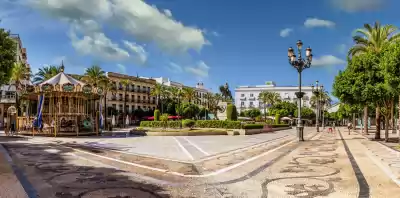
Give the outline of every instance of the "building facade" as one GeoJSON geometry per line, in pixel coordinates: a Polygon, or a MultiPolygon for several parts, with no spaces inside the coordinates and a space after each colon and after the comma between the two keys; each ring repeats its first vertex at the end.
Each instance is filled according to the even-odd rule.
{"type": "MultiPolygon", "coordinates": [[[[156,107],[156,100],[155,96],[150,95],[151,90],[155,87],[156,81],[152,79],[148,79],[132,76],[110,72],[107,72],[107,77],[113,82],[113,86],[112,90],[107,93],[107,107],[112,107],[116,110],[120,112],[124,111],[123,104],[124,106],[124,99],[126,99],[126,108],[128,113],[132,112],[136,109],[141,109],[145,111],[154,110],[156,107]],[[125,88],[121,82],[123,80],[128,80],[130,83],[126,91],[126,96],[125,93],[125,88]]],[[[108,112],[108,113],[110,117],[111,112],[108,112]]]]}
{"type": "MultiPolygon", "coordinates": [[[[16,87],[12,83],[7,85],[2,85],[0,88],[0,128],[4,128],[4,121],[7,116],[7,109],[11,106],[15,105],[16,101],[16,87]]],[[[15,42],[15,47],[16,51],[15,62],[25,64],[28,68],[30,67],[27,61],[27,55],[26,48],[23,48],[22,42],[20,36],[17,34],[11,34],[10,36],[15,42]]]]}
{"type": "MultiPolygon", "coordinates": [[[[298,92],[298,86],[276,86],[275,82],[268,81],[265,85],[247,86],[240,86],[235,89],[235,104],[239,112],[250,109],[255,108],[260,109],[262,113],[264,109],[264,104],[260,101],[258,99],[259,94],[264,91],[275,92],[280,95],[282,101],[292,102],[296,104],[298,103],[298,99],[296,97],[295,93],[298,92]]],[[[312,86],[303,86],[301,91],[305,93],[302,100],[302,107],[310,107],[310,100],[312,96],[312,86]]]]}
{"type": "Polygon", "coordinates": [[[206,100],[206,93],[211,93],[211,91],[204,86],[204,83],[197,83],[195,87],[187,86],[181,83],[173,81],[172,81],[168,78],[161,77],[157,78],[152,78],[159,84],[161,84],[170,87],[175,87],[180,89],[187,88],[191,88],[195,90],[198,100],[193,102],[201,106],[201,105],[205,104],[206,100]]]}

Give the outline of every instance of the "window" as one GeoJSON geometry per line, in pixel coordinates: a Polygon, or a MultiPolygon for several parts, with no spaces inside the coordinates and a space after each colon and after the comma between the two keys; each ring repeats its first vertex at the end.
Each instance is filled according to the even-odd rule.
{"type": "Polygon", "coordinates": [[[244,105],[244,102],[241,102],[241,107],[245,106],[244,105]]]}
{"type": "Polygon", "coordinates": [[[244,97],[245,95],[246,94],[241,94],[241,97],[244,97]]]}
{"type": "Polygon", "coordinates": [[[251,107],[254,106],[253,102],[250,102],[250,105],[251,107]]]}
{"type": "Polygon", "coordinates": [[[250,97],[254,97],[254,94],[250,94],[250,97]]]}

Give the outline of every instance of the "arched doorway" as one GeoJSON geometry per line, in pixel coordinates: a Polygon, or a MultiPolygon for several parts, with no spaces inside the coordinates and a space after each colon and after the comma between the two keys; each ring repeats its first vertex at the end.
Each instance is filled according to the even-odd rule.
{"type": "Polygon", "coordinates": [[[5,131],[6,135],[10,135],[9,134],[11,127],[12,123],[14,123],[14,127],[16,128],[16,122],[17,110],[14,106],[10,106],[7,110],[7,117],[5,119],[5,131]]]}

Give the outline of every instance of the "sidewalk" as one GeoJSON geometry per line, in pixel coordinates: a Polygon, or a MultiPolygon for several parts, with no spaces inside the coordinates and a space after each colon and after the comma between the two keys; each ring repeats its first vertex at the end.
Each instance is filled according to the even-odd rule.
{"type": "Polygon", "coordinates": [[[16,175],[14,170],[12,166],[12,162],[10,157],[7,152],[1,144],[0,145],[0,197],[3,198],[27,198],[29,197],[22,186],[20,181],[16,175]]]}
{"type": "Polygon", "coordinates": [[[350,135],[341,128],[337,128],[336,134],[330,134],[325,131],[320,133],[314,138],[299,145],[299,147],[270,167],[266,173],[256,177],[262,181],[262,197],[329,197],[333,198],[360,197],[365,198],[370,197],[383,198],[392,197],[400,194],[400,188],[380,167],[379,163],[376,164],[368,155],[369,152],[363,143],[368,142],[361,135],[354,133],[350,135]]]}

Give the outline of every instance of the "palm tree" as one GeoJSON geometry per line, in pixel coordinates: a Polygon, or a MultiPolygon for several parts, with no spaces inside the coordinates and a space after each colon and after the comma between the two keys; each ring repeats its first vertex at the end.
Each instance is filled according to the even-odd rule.
{"type": "Polygon", "coordinates": [[[264,117],[266,121],[266,105],[270,105],[272,106],[280,101],[280,97],[279,93],[266,91],[264,91],[259,94],[258,99],[260,101],[264,104],[264,117]]]}
{"type": "MultiPolygon", "coordinates": [[[[357,29],[355,32],[356,36],[353,36],[353,40],[356,44],[348,50],[348,59],[351,59],[351,57],[368,51],[372,51],[379,54],[384,47],[393,42],[400,40],[400,34],[396,32],[397,28],[392,25],[384,25],[382,26],[379,22],[375,22],[374,27],[369,24],[364,24],[364,29],[357,29]]],[[[380,129],[379,125],[380,121],[380,115],[379,104],[377,104],[376,111],[376,119],[377,127],[376,131],[375,138],[380,138],[380,129]]],[[[368,106],[364,104],[364,123],[368,123],[368,106]]],[[[367,135],[368,133],[368,128],[367,124],[364,124],[364,130],[367,135]]],[[[400,101],[400,95],[399,97],[399,103],[400,101]]],[[[400,113],[399,118],[400,120],[400,113]]]]}
{"type": "MultiPolygon", "coordinates": [[[[126,103],[127,95],[127,91],[130,84],[131,84],[129,80],[125,79],[121,80],[120,82],[124,87],[124,106],[123,119],[125,119],[127,114],[126,103]]],[[[125,124],[125,121],[123,125],[125,126],[126,122],[125,124]]]]}
{"type": "Polygon", "coordinates": [[[161,114],[163,114],[163,111],[162,100],[160,104],[161,95],[162,96],[164,96],[166,91],[166,89],[164,85],[160,84],[156,84],[152,90],[151,90],[150,94],[151,96],[155,96],[157,99],[157,105],[161,105],[161,114]]]}
{"type": "Polygon", "coordinates": [[[101,67],[97,66],[98,65],[94,65],[89,68],[86,69],[84,75],[81,79],[81,80],[93,85],[93,86],[97,86],[102,80],[105,76],[105,71],[102,70],[101,67]]]}
{"type": "Polygon", "coordinates": [[[34,75],[33,82],[36,83],[40,83],[45,81],[51,78],[61,72],[62,70],[61,66],[46,66],[42,68],[39,68],[39,71],[34,75]]]}
{"type": "Polygon", "coordinates": [[[113,84],[113,82],[106,77],[103,77],[99,84],[103,88],[104,94],[103,101],[104,99],[104,119],[105,119],[104,123],[104,127],[107,129],[108,124],[107,121],[108,112],[107,101],[107,95],[110,90],[112,90],[113,84]]]}
{"type": "MultiPolygon", "coordinates": [[[[19,104],[20,100],[19,102],[18,92],[23,88],[21,86],[26,84],[29,79],[31,74],[30,70],[25,64],[19,63],[14,63],[12,70],[10,79],[11,83],[9,84],[14,84],[16,88],[16,94],[15,92],[16,100],[16,104],[17,110],[20,106],[19,104]]],[[[21,109],[20,109],[21,111],[23,110],[21,109]]]]}
{"type": "Polygon", "coordinates": [[[184,99],[188,101],[190,103],[196,101],[198,99],[196,95],[195,89],[187,87],[184,87],[183,90],[183,95],[184,99]]]}

